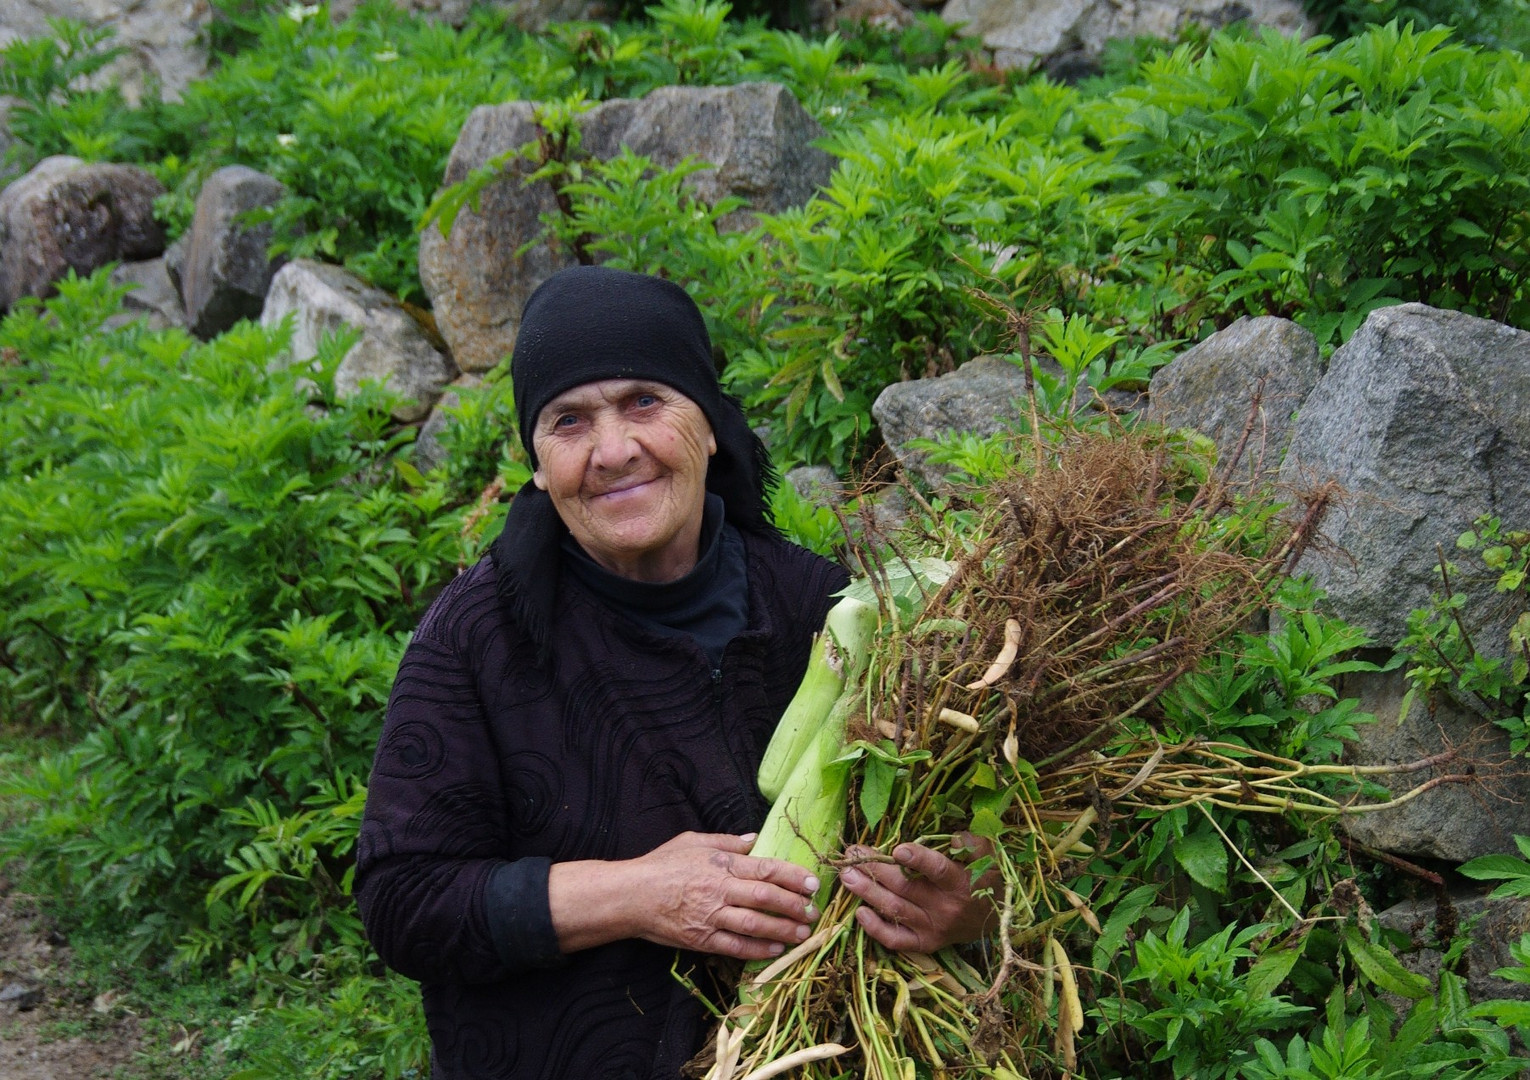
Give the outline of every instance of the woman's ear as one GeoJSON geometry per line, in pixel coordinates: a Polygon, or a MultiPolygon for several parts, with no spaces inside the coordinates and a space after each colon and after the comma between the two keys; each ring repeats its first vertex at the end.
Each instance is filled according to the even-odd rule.
{"type": "Polygon", "coordinates": [[[533,472],[532,480],[537,489],[544,491],[548,490],[546,479],[540,467],[533,472]]]}

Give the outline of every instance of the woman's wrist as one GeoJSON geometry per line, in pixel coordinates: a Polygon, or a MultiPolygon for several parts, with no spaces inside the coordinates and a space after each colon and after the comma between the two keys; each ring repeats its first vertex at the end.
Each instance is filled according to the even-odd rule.
{"type": "Polygon", "coordinates": [[[566,954],[641,935],[633,899],[636,891],[628,880],[630,862],[582,860],[551,864],[548,877],[548,901],[553,929],[561,949],[566,954]]]}

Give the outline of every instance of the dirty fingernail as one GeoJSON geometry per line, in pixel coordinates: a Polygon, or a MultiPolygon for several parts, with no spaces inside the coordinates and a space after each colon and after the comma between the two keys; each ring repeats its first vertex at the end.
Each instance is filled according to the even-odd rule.
{"type": "Polygon", "coordinates": [[[861,884],[864,879],[862,872],[855,868],[851,868],[843,871],[840,875],[840,879],[843,884],[853,887],[861,884]]]}
{"type": "Polygon", "coordinates": [[[769,947],[770,954],[778,955],[784,952],[785,946],[780,943],[771,943],[769,947]]]}
{"type": "Polygon", "coordinates": [[[810,902],[806,905],[805,912],[805,917],[810,921],[815,920],[819,914],[815,906],[810,902]]]}
{"type": "Polygon", "coordinates": [[[796,935],[799,940],[806,939],[810,932],[808,927],[804,925],[799,925],[796,931],[796,935]]]}

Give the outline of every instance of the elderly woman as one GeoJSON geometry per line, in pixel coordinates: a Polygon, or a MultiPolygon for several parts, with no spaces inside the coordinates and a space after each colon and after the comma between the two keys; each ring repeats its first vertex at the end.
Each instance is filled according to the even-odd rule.
{"type": "MultiPolygon", "coordinates": [[[[511,364],[520,432],[536,470],[487,556],[444,589],[416,631],[399,670],[374,766],[357,859],[356,894],[371,940],[387,964],[421,982],[432,1047],[432,1080],[597,1077],[674,1080],[705,1037],[705,1011],[673,973],[702,973],[704,956],[770,958],[809,935],[817,881],[800,867],[747,854],[767,808],[752,782],[767,740],[805,670],[810,640],[847,575],[837,566],[782,539],[765,518],[766,456],[736,403],[721,393],[702,316],[683,289],[659,278],[583,266],[555,275],[528,300],[511,364]]],[[[839,876],[863,901],[861,924],[887,947],[930,949],[975,935],[987,911],[970,896],[966,871],[933,851],[906,844],[895,853],[905,867],[880,864],[839,876]]]]}

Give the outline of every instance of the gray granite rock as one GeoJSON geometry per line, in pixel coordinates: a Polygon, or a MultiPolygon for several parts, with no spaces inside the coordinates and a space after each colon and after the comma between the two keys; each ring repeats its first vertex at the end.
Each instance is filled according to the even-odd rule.
{"type": "Polygon", "coordinates": [[[216,170],[204,183],[197,197],[194,216],[180,260],[178,278],[189,326],[195,335],[207,341],[242,319],[256,319],[260,315],[271,280],[283,260],[267,258],[272,229],[270,224],[245,225],[240,219],[246,212],[275,204],[285,193],[285,187],[273,178],[245,166],[235,165],[216,170]]]}
{"type": "MultiPolygon", "coordinates": [[[[667,168],[690,156],[714,165],[687,178],[697,195],[708,202],[729,194],[744,197],[754,209],[777,211],[806,200],[829,176],[833,159],[809,144],[823,133],[786,89],[774,84],[746,84],[727,87],[664,87],[639,100],[615,100],[602,103],[581,118],[582,152],[597,159],[608,159],[625,146],[667,168]]],[[[483,191],[478,211],[463,210],[447,238],[433,225],[421,236],[420,275],[442,333],[463,371],[483,372],[493,367],[511,351],[521,310],[532,291],[556,271],[574,263],[573,253],[543,243],[540,215],[558,213],[556,198],[547,183],[524,184],[531,165],[519,159],[508,164],[504,177],[483,191]]],[[[464,126],[449,159],[443,183],[453,185],[490,160],[538,138],[535,106],[524,101],[476,108],[464,126]]]]}
{"type": "Polygon", "coordinates": [[[1259,393],[1259,405],[1249,437],[1233,475],[1251,479],[1274,480],[1289,441],[1296,411],[1321,376],[1321,362],[1315,337],[1292,321],[1272,317],[1242,318],[1183,353],[1153,374],[1145,418],[1163,426],[1194,429],[1213,440],[1223,465],[1233,456],[1248,427],[1255,395],[1259,393]]]}
{"type": "Polygon", "coordinates": [[[151,174],[137,166],[85,163],[71,156],[49,157],[0,192],[0,309],[6,309],[22,296],[46,297],[54,292],[54,283],[71,269],[82,277],[112,262],[156,257],[164,250],[164,236],[153,216],[153,199],[165,190],[151,174]]]}
{"type": "Polygon", "coordinates": [[[1363,766],[1408,764],[1450,755],[1425,769],[1377,778],[1396,795],[1442,777],[1467,777],[1463,782],[1444,782],[1391,809],[1345,817],[1342,827],[1357,841],[1396,855],[1461,862],[1487,854],[1516,852],[1513,835],[1530,835],[1530,763],[1511,757],[1508,733],[1442,696],[1432,702],[1416,696],[1406,716],[1399,715],[1406,688],[1402,671],[1346,674],[1338,690],[1345,696],[1359,698],[1361,710],[1375,715],[1375,722],[1358,728],[1358,738],[1346,746],[1345,763],[1363,766]]]}
{"type": "Polygon", "coordinates": [[[809,0],[808,17],[812,24],[825,30],[833,31],[842,22],[863,24],[885,30],[902,30],[914,24],[915,14],[909,7],[938,6],[938,2],[929,5],[914,0],[907,6],[897,0],[809,0]]]}
{"type": "MultiPolygon", "coordinates": [[[[1326,519],[1324,531],[1330,543],[1308,551],[1297,568],[1327,591],[1331,612],[1368,630],[1381,646],[1390,646],[1403,636],[1409,611],[1426,604],[1437,581],[1437,547],[1454,559],[1454,540],[1481,514],[1496,514],[1514,528],[1530,525],[1530,333],[1463,314],[1410,304],[1374,311],[1348,343],[1332,355],[1329,369],[1303,404],[1280,475],[1281,484],[1300,490],[1333,480],[1347,493],[1326,519]]],[[[1452,585],[1468,597],[1468,610],[1486,643],[1505,640],[1507,610],[1489,575],[1462,575],[1452,585]]]]}
{"type": "MultiPolygon", "coordinates": [[[[804,203],[829,180],[835,159],[811,144],[825,133],[787,88],[778,84],[761,82],[722,86],[664,86],[656,89],[640,100],[604,102],[581,120],[582,151],[603,161],[617,155],[623,146],[665,168],[672,168],[688,157],[713,166],[690,175],[685,182],[702,201],[712,205],[725,196],[741,196],[752,210],[778,212],[804,203]]],[[[752,220],[746,209],[723,219],[724,227],[745,226],[752,220]]]]}
{"type": "Polygon", "coordinates": [[[112,44],[122,47],[124,52],[103,72],[103,80],[118,83],[130,104],[138,104],[146,90],[156,84],[164,97],[175,100],[191,82],[207,74],[207,54],[201,36],[213,13],[208,0],[5,0],[0,5],[0,45],[17,37],[37,37],[52,34],[46,19],[60,17],[78,20],[93,28],[113,30],[112,44]]]}
{"type": "Polygon", "coordinates": [[[165,260],[160,258],[120,264],[112,273],[112,281],[117,284],[130,284],[134,288],[124,296],[121,312],[107,320],[108,327],[122,324],[133,319],[142,318],[150,330],[159,330],[174,326],[186,327],[186,318],[180,299],[165,268],[165,260]]]}
{"type": "MultiPolygon", "coordinates": [[[[507,165],[504,178],[481,192],[478,212],[465,211],[457,216],[448,238],[432,223],[421,235],[419,262],[420,279],[443,337],[448,341],[459,368],[472,372],[488,371],[510,353],[522,308],[535,287],[558,270],[575,264],[571,253],[540,243],[522,251],[522,247],[541,233],[540,215],[557,213],[557,203],[549,184],[525,185],[532,168],[518,158],[507,165]]],[[[535,119],[535,106],[525,101],[475,108],[463,128],[449,158],[442,184],[454,185],[490,159],[537,138],[540,131],[535,119]]]]}
{"type": "MultiPolygon", "coordinates": [[[[1530,929],[1530,900],[1523,898],[1490,899],[1478,892],[1458,889],[1448,893],[1451,912],[1461,932],[1468,934],[1471,942],[1465,953],[1467,997],[1474,1003],[1495,999],[1530,1000],[1530,984],[1505,979],[1494,974],[1498,969],[1520,967],[1508,950],[1530,929]]],[[[1438,907],[1436,899],[1407,900],[1377,914],[1380,925],[1411,937],[1411,946],[1400,954],[1405,967],[1435,982],[1439,975],[1443,950],[1450,943],[1438,941],[1438,907]]]]}
{"type": "Polygon", "coordinates": [[[945,22],[966,24],[966,33],[980,36],[1000,68],[1024,68],[1064,56],[1098,59],[1109,39],[1145,36],[1171,40],[1190,22],[1213,28],[1241,20],[1273,28],[1285,34],[1310,34],[1313,28],[1299,0],[1067,0],[948,0],[941,13],[945,22]]]}
{"type": "Polygon", "coordinates": [[[335,375],[336,392],[343,399],[354,394],[364,379],[383,383],[407,399],[392,414],[403,423],[424,419],[446,386],[459,374],[450,359],[434,347],[425,331],[392,296],[368,285],[341,268],[300,258],[285,265],[274,277],[261,318],[262,325],[277,326],[290,312],[294,317],[294,331],[289,360],[300,363],[315,356],[322,336],[348,326],[361,330],[362,336],[341,361],[335,375]]]}
{"type": "Polygon", "coordinates": [[[482,385],[482,377],[470,374],[464,374],[457,378],[442,395],[420,428],[413,450],[413,460],[417,468],[424,472],[440,467],[448,460],[447,451],[441,440],[442,435],[451,425],[454,419],[449,410],[459,407],[461,402],[459,390],[476,388],[482,385]]]}
{"type": "Polygon", "coordinates": [[[844,504],[846,497],[845,487],[832,468],[825,466],[800,466],[787,471],[782,480],[791,486],[798,496],[809,503],[825,507],[832,507],[844,504]]]}
{"type": "Polygon", "coordinates": [[[935,488],[945,484],[949,468],[930,464],[925,456],[907,445],[914,439],[932,439],[954,433],[988,436],[1011,427],[1023,413],[1020,403],[1026,395],[1025,376],[1020,366],[1001,357],[979,357],[944,375],[888,385],[878,396],[871,409],[885,442],[908,472],[935,488]]]}

